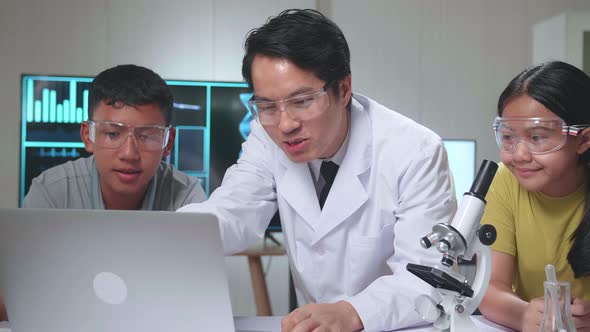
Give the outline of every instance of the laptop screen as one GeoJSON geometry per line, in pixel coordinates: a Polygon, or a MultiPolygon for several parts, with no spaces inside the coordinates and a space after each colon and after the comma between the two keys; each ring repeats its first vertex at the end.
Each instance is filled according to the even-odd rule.
{"type": "Polygon", "coordinates": [[[198,331],[234,331],[224,260],[218,224],[214,216],[206,214],[142,211],[31,209],[0,209],[0,286],[3,290],[11,326],[16,331],[198,331]]]}

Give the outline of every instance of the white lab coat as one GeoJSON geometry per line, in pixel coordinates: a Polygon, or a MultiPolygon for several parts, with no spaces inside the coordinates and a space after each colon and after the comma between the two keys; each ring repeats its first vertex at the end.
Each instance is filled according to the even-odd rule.
{"type": "Polygon", "coordinates": [[[348,300],[359,314],[367,331],[383,331],[422,323],[413,306],[415,297],[421,294],[432,294],[432,287],[406,271],[407,262],[435,265],[441,257],[434,249],[426,250],[419,245],[420,238],[429,233],[434,224],[449,221],[456,208],[447,159],[442,140],[430,130],[362,95],[354,94],[351,107],[351,123],[347,150],[323,209],[320,209],[310,170],[306,163],[292,163],[257,122],[253,120],[251,133],[243,147],[243,153],[237,164],[228,169],[221,185],[206,202],[185,206],[181,211],[213,212],[220,220],[224,248],[227,254],[237,253],[260,240],[270,219],[278,207],[287,251],[299,303],[331,303],[340,300],[348,300]]]}

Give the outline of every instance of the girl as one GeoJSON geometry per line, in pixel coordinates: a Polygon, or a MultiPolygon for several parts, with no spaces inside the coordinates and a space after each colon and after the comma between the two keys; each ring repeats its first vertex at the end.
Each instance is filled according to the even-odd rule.
{"type": "Polygon", "coordinates": [[[479,308],[486,318],[516,330],[537,332],[543,315],[545,264],[554,264],[558,281],[570,281],[572,299],[571,312],[578,331],[590,331],[590,265],[590,189],[589,183],[590,138],[590,77],[572,65],[556,61],[542,64],[525,70],[512,80],[500,96],[498,103],[498,116],[494,124],[497,142],[501,150],[501,164],[486,198],[487,204],[482,223],[495,225],[498,233],[497,242],[493,245],[492,272],[489,289],[479,308]]]}

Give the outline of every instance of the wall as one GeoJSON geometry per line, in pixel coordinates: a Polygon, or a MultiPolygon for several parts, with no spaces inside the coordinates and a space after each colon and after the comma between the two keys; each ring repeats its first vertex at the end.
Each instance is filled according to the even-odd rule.
{"type": "Polygon", "coordinates": [[[584,39],[584,31],[590,31],[590,11],[576,11],[572,10],[567,12],[567,56],[568,62],[569,62],[583,69],[583,53],[584,47],[583,43],[584,39]]]}
{"type": "MultiPolygon", "coordinates": [[[[499,160],[499,154],[491,128],[498,96],[507,83],[520,71],[531,64],[532,54],[532,28],[534,24],[569,10],[576,11],[590,10],[590,1],[578,0],[553,1],[549,0],[448,0],[440,1],[418,0],[376,0],[365,2],[350,0],[336,0],[328,2],[323,2],[329,16],[339,24],[346,34],[352,51],[353,86],[356,90],[366,94],[433,129],[444,138],[469,138],[477,140],[478,166],[482,159],[499,160]]],[[[589,24],[589,20],[576,19],[575,25],[589,24]]]]}
{"type": "Polygon", "coordinates": [[[544,20],[534,25],[533,30],[533,62],[539,62],[553,59],[557,59],[568,62],[584,70],[584,56],[590,46],[587,43],[588,37],[586,37],[590,30],[590,11],[577,11],[569,10],[560,14],[544,20]]]}
{"type": "MultiPolygon", "coordinates": [[[[357,91],[368,95],[433,129],[445,138],[473,138],[478,140],[478,159],[497,159],[498,153],[491,131],[497,97],[507,82],[519,71],[532,63],[532,27],[537,23],[566,11],[590,10],[590,2],[582,0],[440,0],[380,0],[366,1],[344,0],[252,0],[246,1],[214,0],[5,0],[0,3],[0,155],[0,207],[16,207],[18,198],[20,106],[20,74],[27,73],[94,75],[108,67],[122,63],[134,63],[150,67],[166,78],[241,81],[242,44],[245,33],[282,9],[292,7],[317,7],[340,24],[348,39],[352,55],[353,86],[357,91]]],[[[245,259],[228,257],[234,314],[252,315],[254,311],[245,259]]],[[[276,315],[287,312],[285,258],[273,258],[269,277],[273,307],[276,315]]],[[[576,19],[573,24],[580,26],[589,21],[576,19]]]]}
{"type": "Polygon", "coordinates": [[[537,63],[552,60],[556,60],[567,61],[566,47],[567,40],[566,36],[567,28],[566,30],[567,16],[565,12],[537,23],[533,27],[533,46],[532,55],[533,63],[537,63]]]}

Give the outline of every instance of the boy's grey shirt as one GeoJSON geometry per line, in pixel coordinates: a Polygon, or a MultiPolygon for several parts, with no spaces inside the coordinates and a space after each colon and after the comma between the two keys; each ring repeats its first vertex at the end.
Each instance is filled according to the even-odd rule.
{"type": "MultiPolygon", "coordinates": [[[[56,166],[45,171],[33,180],[29,190],[23,202],[23,208],[53,208],[76,209],[105,209],[100,187],[99,176],[95,164],[94,156],[86,158],[81,158],[56,166]]],[[[140,210],[174,211],[187,204],[205,201],[206,196],[198,180],[187,175],[175,169],[172,165],[162,162],[150,182],[140,210]]]]}

